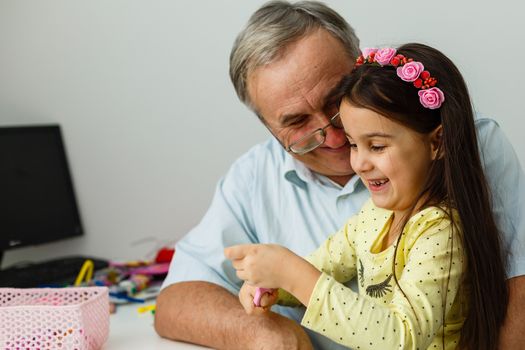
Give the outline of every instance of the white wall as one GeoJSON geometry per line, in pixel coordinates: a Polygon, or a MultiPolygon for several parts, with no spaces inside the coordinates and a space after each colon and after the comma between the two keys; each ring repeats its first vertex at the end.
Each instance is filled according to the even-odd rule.
{"type": "MultiPolygon", "coordinates": [[[[0,0],[0,125],[43,123],[58,123],[62,126],[86,234],[81,238],[8,252],[4,258],[5,265],[25,259],[42,259],[69,253],[83,253],[118,259],[146,258],[157,245],[180,237],[199,221],[210,202],[216,182],[233,160],[253,144],[267,138],[267,133],[236,97],[228,77],[228,56],[235,36],[250,16],[264,1],[160,1],[96,0],[86,1],[64,0],[0,0]]],[[[418,0],[399,1],[334,1],[326,1],[353,25],[362,41],[361,47],[421,41],[440,48],[458,64],[469,84],[476,108],[498,120],[514,145],[522,163],[525,163],[524,116],[521,111],[524,46],[523,5],[517,2],[442,1],[431,3],[418,0]]]]}

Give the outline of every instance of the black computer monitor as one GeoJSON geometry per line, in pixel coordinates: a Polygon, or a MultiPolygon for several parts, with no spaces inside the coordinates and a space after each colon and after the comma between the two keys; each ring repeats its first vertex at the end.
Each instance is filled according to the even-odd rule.
{"type": "Polygon", "coordinates": [[[59,125],[40,125],[32,126],[0,127],[0,263],[2,252],[8,249],[45,243],[81,235],[83,232],[72,180],[69,169],[64,145],[59,125]]]}

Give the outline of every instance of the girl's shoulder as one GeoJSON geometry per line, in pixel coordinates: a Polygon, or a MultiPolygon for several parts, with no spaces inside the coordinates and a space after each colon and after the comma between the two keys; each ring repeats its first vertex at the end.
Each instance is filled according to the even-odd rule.
{"type": "Polygon", "coordinates": [[[436,220],[456,220],[449,215],[453,216],[457,215],[453,209],[452,210],[446,207],[440,206],[430,206],[420,210],[420,211],[415,214],[411,216],[406,225],[415,223],[420,224],[427,222],[430,223],[434,222],[436,220]]]}
{"type": "Polygon", "coordinates": [[[421,210],[410,218],[407,222],[403,231],[408,244],[413,243],[423,237],[430,239],[432,237],[441,236],[445,240],[449,240],[451,231],[454,230],[458,231],[460,227],[458,214],[456,210],[437,206],[431,206],[421,210]]]}

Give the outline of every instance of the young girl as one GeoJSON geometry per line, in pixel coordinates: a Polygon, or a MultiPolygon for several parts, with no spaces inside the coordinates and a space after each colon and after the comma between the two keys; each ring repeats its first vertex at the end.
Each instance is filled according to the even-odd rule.
{"type": "Polygon", "coordinates": [[[489,195],[479,156],[471,105],[466,85],[454,64],[439,51],[421,44],[408,44],[397,49],[365,50],[358,59],[353,73],[344,79],[339,88],[341,97],[340,116],[351,147],[351,165],[371,193],[371,200],[335,234],[307,259],[303,259],[283,247],[275,245],[241,245],[227,248],[224,255],[231,260],[239,278],[246,281],[240,292],[241,303],[250,314],[256,309],[253,299],[258,287],[280,288],[278,293],[271,290],[261,304],[267,307],[276,302],[288,305],[306,305],[302,325],[354,349],[428,349],[440,348],[497,349],[499,329],[504,320],[507,301],[504,266],[497,230],[492,216],[489,195]],[[354,277],[358,279],[358,294],[343,284],[354,277]]]}

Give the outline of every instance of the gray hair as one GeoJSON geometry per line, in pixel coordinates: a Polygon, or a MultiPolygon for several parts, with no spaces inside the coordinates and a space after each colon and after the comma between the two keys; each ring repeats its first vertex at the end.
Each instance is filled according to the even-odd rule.
{"type": "Polygon", "coordinates": [[[359,54],[359,41],[352,27],[336,12],[323,3],[315,1],[302,1],[292,4],[286,1],[271,1],[265,4],[252,15],[244,29],[240,32],[235,41],[230,56],[230,77],[240,100],[248,106],[253,109],[247,89],[247,76],[257,68],[278,59],[280,54],[284,48],[314,30],[321,28],[326,30],[342,43],[350,59],[355,59],[359,54]]]}

